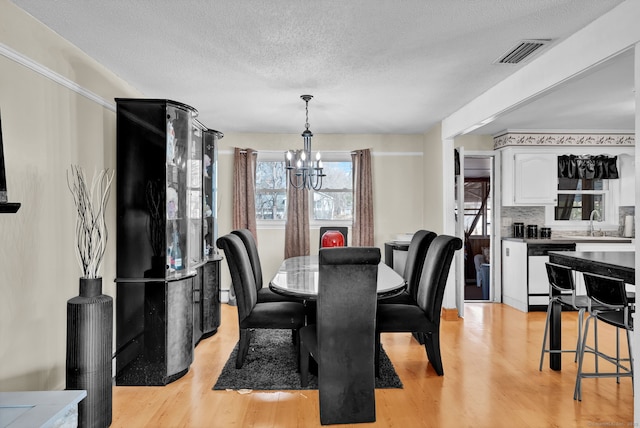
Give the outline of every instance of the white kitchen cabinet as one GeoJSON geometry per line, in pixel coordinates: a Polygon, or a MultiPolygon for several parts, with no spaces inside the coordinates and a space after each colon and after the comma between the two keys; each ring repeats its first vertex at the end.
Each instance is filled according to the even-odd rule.
{"type": "Polygon", "coordinates": [[[530,206],[555,205],[557,197],[557,155],[552,153],[527,153],[519,152],[513,149],[504,149],[502,156],[502,203],[506,206],[530,206]]]}
{"type": "Polygon", "coordinates": [[[527,244],[522,242],[503,240],[502,243],[502,302],[524,312],[528,312],[527,269],[527,244]]]}
{"type": "Polygon", "coordinates": [[[622,154],[618,157],[619,169],[619,179],[620,195],[619,206],[635,206],[635,154],[622,154]]]}
{"type": "Polygon", "coordinates": [[[570,242],[562,242],[550,243],[536,239],[524,241],[507,239],[502,240],[502,295],[504,303],[524,312],[533,311],[545,311],[549,302],[549,284],[545,265],[549,260],[549,251],[574,251],[575,245],[570,242]]]}

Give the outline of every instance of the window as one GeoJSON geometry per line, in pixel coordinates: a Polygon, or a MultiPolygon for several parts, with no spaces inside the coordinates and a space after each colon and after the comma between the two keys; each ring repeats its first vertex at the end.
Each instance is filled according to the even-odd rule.
{"type": "Polygon", "coordinates": [[[283,161],[266,160],[262,161],[259,154],[256,166],[256,220],[284,220],[286,217],[286,172],[283,161]]]}
{"type": "Polygon", "coordinates": [[[618,228],[619,180],[611,179],[578,179],[558,178],[557,193],[557,201],[555,205],[547,205],[545,213],[545,225],[570,230],[581,230],[589,226],[591,213],[595,210],[598,214],[594,214],[594,226],[600,230],[614,230],[618,228]]]}
{"type": "MultiPolygon", "coordinates": [[[[326,223],[326,221],[351,221],[353,216],[352,163],[348,152],[333,153],[325,157],[323,152],[323,162],[325,177],[323,178],[322,187],[319,191],[312,191],[310,195],[310,209],[311,215],[310,222],[319,221],[326,223]]],[[[256,167],[256,220],[261,221],[282,221],[286,219],[286,200],[287,176],[282,152],[259,152],[256,167]]]]}
{"type": "Polygon", "coordinates": [[[558,178],[558,194],[557,203],[555,210],[554,220],[565,220],[572,221],[589,220],[593,210],[597,211],[601,216],[601,221],[605,221],[605,184],[603,179],[580,179],[558,178]]]}
{"type": "Polygon", "coordinates": [[[324,171],[326,175],[323,179],[322,188],[318,191],[313,191],[312,195],[313,199],[312,220],[352,220],[353,212],[352,161],[324,161],[324,171]]]}

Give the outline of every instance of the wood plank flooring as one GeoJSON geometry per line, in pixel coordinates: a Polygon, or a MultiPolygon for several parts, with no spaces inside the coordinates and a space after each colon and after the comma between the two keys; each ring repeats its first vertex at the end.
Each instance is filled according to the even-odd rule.
{"type": "MultiPolygon", "coordinates": [[[[543,312],[523,313],[502,304],[472,303],[465,306],[465,320],[441,322],[441,336],[445,376],[438,377],[427,361],[425,350],[408,334],[383,334],[382,343],[404,385],[404,389],[376,389],[376,422],[372,424],[358,424],[352,426],[405,427],[556,427],[633,426],[633,392],[630,378],[623,378],[618,385],[615,379],[584,379],[582,402],[574,401],[573,394],[577,364],[573,362],[573,354],[563,354],[563,371],[557,372],[548,369],[548,355],[542,372],[538,370],[539,357],[545,317],[543,312]]],[[[213,386],[238,338],[236,307],[222,305],[222,323],[217,334],[203,341],[196,347],[194,361],[189,371],[184,377],[165,387],[113,387],[113,427],[319,427],[318,391],[291,391],[239,393],[235,391],[212,391],[213,386]]],[[[576,313],[563,312],[563,342],[566,349],[574,345],[577,331],[576,313]]],[[[599,323],[600,347],[613,352],[615,344],[613,329],[599,323]]],[[[627,350],[625,341],[620,347],[626,356],[627,350]]],[[[601,362],[601,370],[608,366],[601,362]]]]}

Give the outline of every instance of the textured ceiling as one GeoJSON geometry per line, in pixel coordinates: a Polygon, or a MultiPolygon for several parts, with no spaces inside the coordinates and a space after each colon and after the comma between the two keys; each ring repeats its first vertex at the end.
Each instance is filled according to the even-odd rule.
{"type": "Polygon", "coordinates": [[[492,62],[523,39],[552,39],[549,48],[619,4],[622,0],[378,0],[255,1],[239,0],[150,0],[142,1],[120,0],[12,0],[18,5],[149,97],[173,99],[196,107],[204,124],[224,132],[302,132],[304,123],[304,104],[298,96],[309,93],[315,96],[308,108],[313,133],[422,133],[524,65],[497,65],[492,62]]]}

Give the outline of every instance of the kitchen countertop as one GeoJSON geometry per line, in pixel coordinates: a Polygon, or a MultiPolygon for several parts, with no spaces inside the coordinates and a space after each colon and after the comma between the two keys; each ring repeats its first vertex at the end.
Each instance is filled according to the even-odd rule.
{"type": "Polygon", "coordinates": [[[634,242],[633,238],[617,237],[611,236],[599,236],[595,237],[583,236],[577,235],[579,236],[561,236],[548,239],[532,238],[517,238],[511,237],[501,238],[504,240],[517,242],[521,242],[529,244],[553,244],[582,243],[630,243],[634,242]]]}

